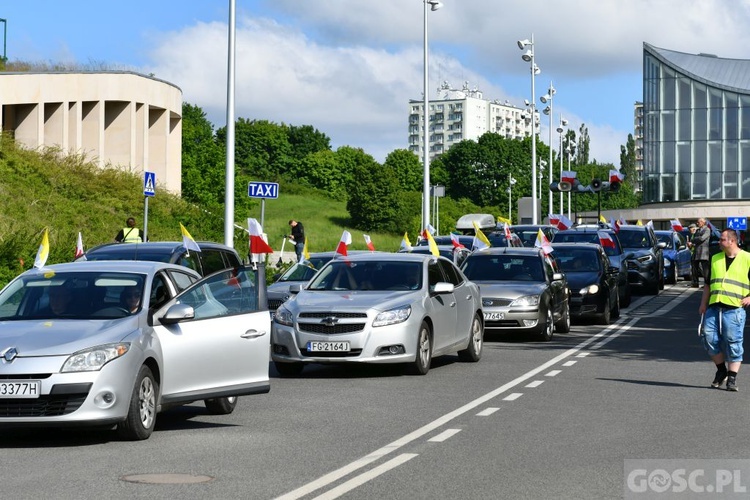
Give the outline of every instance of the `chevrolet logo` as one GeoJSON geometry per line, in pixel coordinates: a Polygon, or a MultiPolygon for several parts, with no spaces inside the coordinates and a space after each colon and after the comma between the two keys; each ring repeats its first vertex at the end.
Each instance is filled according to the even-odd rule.
{"type": "Polygon", "coordinates": [[[321,324],[323,324],[329,327],[331,327],[337,324],[339,320],[338,319],[337,317],[333,316],[329,316],[321,320],[321,324]]]}

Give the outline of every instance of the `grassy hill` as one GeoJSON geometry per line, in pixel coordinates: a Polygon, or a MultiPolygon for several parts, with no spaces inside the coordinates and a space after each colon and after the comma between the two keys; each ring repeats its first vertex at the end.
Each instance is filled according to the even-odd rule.
{"type": "MultiPolygon", "coordinates": [[[[115,168],[98,169],[90,160],[81,156],[62,156],[59,150],[50,148],[39,151],[24,150],[7,137],[0,138],[0,287],[23,270],[32,267],[45,227],[49,229],[50,249],[49,264],[73,260],[77,233],[81,232],[85,248],[112,241],[128,216],[134,216],[142,228],[144,206],[142,174],[115,168]]],[[[283,235],[290,233],[288,220],[293,218],[304,223],[311,252],[334,250],[345,228],[352,233],[352,249],[366,249],[362,233],[351,228],[345,202],[332,200],[316,190],[281,184],[279,198],[265,202],[264,228],[275,251],[280,249],[283,235]]],[[[151,241],[181,241],[180,222],[184,225],[196,240],[224,241],[224,213],[211,213],[157,187],[157,195],[149,200],[148,236],[151,241]]],[[[397,251],[402,235],[371,232],[370,236],[378,250],[397,251]]],[[[248,216],[261,220],[260,199],[249,213],[235,213],[235,223],[245,228],[248,216]]],[[[234,246],[242,256],[247,252],[247,234],[236,228],[234,246]]]]}

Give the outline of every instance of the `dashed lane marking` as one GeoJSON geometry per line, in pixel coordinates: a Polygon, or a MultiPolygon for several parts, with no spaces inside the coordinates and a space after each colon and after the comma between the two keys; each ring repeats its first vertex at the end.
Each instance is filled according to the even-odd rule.
{"type": "Polygon", "coordinates": [[[487,416],[491,415],[500,409],[501,408],[495,407],[489,407],[485,409],[476,414],[476,416],[487,416]]]}
{"type": "Polygon", "coordinates": [[[525,387],[530,388],[535,388],[541,385],[544,381],[542,380],[536,380],[526,385],[525,387]]]}
{"type": "Polygon", "coordinates": [[[461,429],[448,429],[433,437],[428,440],[430,442],[443,442],[461,431],[461,429]]]}
{"type": "Polygon", "coordinates": [[[550,377],[554,377],[563,371],[561,370],[552,370],[545,374],[545,376],[550,377]]]}

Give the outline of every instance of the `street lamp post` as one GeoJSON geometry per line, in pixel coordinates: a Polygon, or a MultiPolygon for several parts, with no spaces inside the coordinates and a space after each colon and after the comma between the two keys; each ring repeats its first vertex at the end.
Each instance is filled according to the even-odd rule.
{"type": "Polygon", "coordinates": [[[509,185],[507,189],[508,197],[509,209],[508,214],[508,218],[511,222],[512,224],[512,187],[517,181],[513,178],[512,174],[509,174],[509,185]]]}
{"type": "Polygon", "coordinates": [[[422,214],[421,229],[426,229],[430,221],[430,205],[429,201],[430,189],[429,144],[430,144],[429,131],[429,76],[428,68],[429,64],[428,49],[428,5],[431,11],[435,11],[442,7],[442,3],[437,0],[423,0],[424,8],[424,26],[423,43],[424,55],[424,81],[423,92],[424,96],[423,105],[423,169],[424,173],[423,186],[422,214]]]}
{"type": "MultiPolygon", "coordinates": [[[[570,138],[568,138],[568,146],[566,147],[566,151],[568,158],[568,169],[570,172],[571,166],[571,158],[574,153],[575,147],[575,143],[572,142],[570,138]]],[[[568,219],[572,218],[571,217],[571,194],[572,188],[571,191],[568,191],[568,219]]]]}
{"type": "MultiPolygon", "coordinates": [[[[543,174],[546,168],[547,164],[548,163],[544,160],[540,160],[539,163],[538,178],[539,176],[539,200],[541,206],[542,194],[543,178],[543,174]]],[[[543,219],[543,216],[539,217],[543,219]]]]}
{"type": "MultiPolygon", "coordinates": [[[[556,130],[559,134],[559,147],[560,175],[560,179],[562,182],[562,174],[564,169],[563,164],[564,164],[563,151],[563,135],[565,130],[564,127],[567,127],[568,121],[564,119],[560,115],[560,123],[556,130]]],[[[560,214],[564,213],[564,197],[563,192],[560,192],[560,214]]]]}
{"type": "Polygon", "coordinates": [[[526,39],[517,41],[518,48],[522,50],[529,47],[522,56],[523,60],[530,63],[531,83],[531,101],[530,105],[531,119],[532,160],[531,158],[532,170],[532,224],[537,224],[538,220],[536,196],[536,131],[535,94],[535,76],[541,73],[540,68],[534,63],[534,37],[532,33],[531,40],[526,39]]]}
{"type": "MultiPolygon", "coordinates": [[[[551,82],[547,93],[539,99],[543,103],[548,103],[543,112],[549,116],[549,139],[548,143],[549,147],[549,184],[551,185],[553,181],[553,177],[552,173],[553,169],[552,129],[553,109],[552,105],[553,103],[553,98],[556,93],[556,90],[553,86],[552,82],[551,82]]],[[[548,190],[549,194],[548,201],[548,208],[550,214],[553,210],[553,195],[551,190],[548,190]]]]}
{"type": "Polygon", "coordinates": [[[0,22],[4,23],[3,24],[3,53],[2,60],[4,63],[7,62],[6,46],[7,44],[7,20],[3,18],[0,18],[0,22]]]}

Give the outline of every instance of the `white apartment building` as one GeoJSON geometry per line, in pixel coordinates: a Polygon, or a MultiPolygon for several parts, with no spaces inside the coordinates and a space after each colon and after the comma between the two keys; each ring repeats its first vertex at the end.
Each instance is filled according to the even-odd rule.
{"type": "MultiPolygon", "coordinates": [[[[468,82],[464,82],[462,89],[454,89],[445,81],[438,90],[439,96],[435,99],[429,98],[428,152],[431,159],[447,151],[455,144],[463,140],[476,140],[486,132],[496,133],[510,139],[520,139],[531,136],[530,114],[527,109],[514,106],[507,102],[485,100],[481,91],[476,88],[469,88],[468,82]]],[[[409,105],[408,143],[410,150],[422,158],[424,154],[424,100],[410,100],[409,105]]],[[[538,111],[536,115],[537,127],[539,123],[538,111]]]]}

